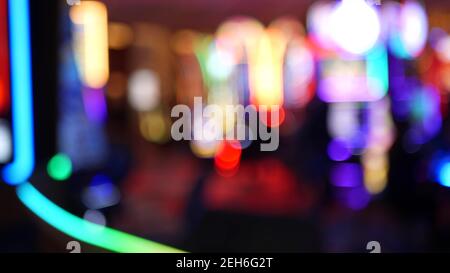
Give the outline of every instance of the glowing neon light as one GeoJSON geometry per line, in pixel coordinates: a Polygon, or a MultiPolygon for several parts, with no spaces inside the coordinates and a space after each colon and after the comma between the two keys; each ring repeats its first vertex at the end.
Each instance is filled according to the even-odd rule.
{"type": "Polygon", "coordinates": [[[314,77],[315,69],[314,57],[312,52],[303,40],[299,39],[291,42],[286,50],[286,62],[284,66],[284,89],[285,103],[288,108],[296,108],[305,106],[313,97],[315,92],[315,81],[314,77]]]}
{"type": "Polygon", "coordinates": [[[237,141],[224,141],[219,148],[215,157],[215,163],[216,169],[218,173],[224,176],[231,176],[235,174],[238,169],[241,158],[242,153],[240,143],[237,141]]]}
{"type": "Polygon", "coordinates": [[[304,38],[305,34],[304,26],[292,17],[283,17],[272,22],[269,26],[267,30],[271,37],[272,51],[272,55],[274,55],[274,66],[276,66],[276,71],[282,86],[281,87],[284,99],[283,100],[286,107],[291,108],[303,107],[312,99],[315,90],[314,85],[314,74],[315,70],[314,57],[312,53],[309,49],[308,40],[304,38]]]}
{"type": "MultiPolygon", "coordinates": [[[[335,10],[335,5],[333,2],[317,1],[312,4],[307,13],[307,25],[309,34],[308,34],[314,44],[318,46],[319,48],[328,50],[332,48],[333,44],[330,25],[331,25],[330,21],[331,15],[335,10]]],[[[320,54],[320,51],[316,52],[316,53],[320,54]]]]}
{"type": "Polygon", "coordinates": [[[344,50],[349,53],[360,55],[364,54],[371,50],[375,45],[379,37],[381,30],[380,20],[376,11],[374,8],[367,4],[365,0],[344,0],[337,5],[330,18],[331,30],[330,34],[335,43],[344,50]]]}
{"type": "Polygon", "coordinates": [[[283,105],[284,100],[283,93],[283,60],[286,42],[283,38],[278,36],[270,32],[261,34],[258,43],[250,52],[250,67],[249,65],[250,81],[251,97],[252,103],[256,105],[279,106],[283,105]]]}
{"type": "Polygon", "coordinates": [[[391,114],[391,107],[389,99],[383,99],[376,102],[372,102],[369,106],[368,117],[367,138],[365,151],[362,155],[361,161],[364,173],[364,184],[368,193],[373,194],[378,194],[385,190],[388,182],[389,162],[388,153],[395,140],[395,129],[391,114]]]}
{"type": "Polygon", "coordinates": [[[326,60],[322,61],[321,68],[323,76],[319,81],[318,92],[320,99],[326,102],[367,102],[376,101],[384,97],[387,93],[389,85],[389,73],[387,51],[385,47],[380,45],[373,48],[364,58],[359,60],[335,59],[326,60]]]}
{"type": "Polygon", "coordinates": [[[236,66],[247,65],[246,72],[248,75],[250,94],[245,93],[239,96],[239,100],[243,103],[247,103],[249,98],[253,104],[278,105],[282,105],[283,100],[282,87],[279,81],[281,72],[277,72],[271,64],[276,64],[276,58],[272,43],[273,37],[266,33],[264,26],[258,21],[250,18],[242,17],[238,17],[229,20],[220,26],[216,34],[216,45],[218,50],[225,51],[227,55],[232,57],[236,66]]]}
{"type": "Polygon", "coordinates": [[[133,72],[130,78],[128,87],[129,91],[128,100],[129,98],[129,103],[134,110],[141,112],[145,112],[150,111],[154,109],[160,104],[161,100],[161,85],[159,76],[155,72],[151,70],[145,69],[141,69],[133,72]]]}
{"type": "Polygon", "coordinates": [[[75,35],[75,47],[80,55],[79,66],[83,83],[87,86],[96,89],[104,87],[108,81],[109,75],[109,64],[108,29],[108,14],[106,6],[102,3],[97,1],[83,1],[80,5],[72,6],[70,13],[70,17],[75,25],[79,27],[79,31],[75,35]]]}
{"type": "Polygon", "coordinates": [[[17,194],[22,203],[38,216],[46,222],[62,232],[78,240],[115,252],[138,253],[181,253],[183,251],[157,243],[135,236],[116,230],[86,221],[76,216],[71,214],[58,206],[48,199],[29,183],[24,183],[17,188],[17,194]]]}
{"type": "Polygon", "coordinates": [[[98,89],[90,88],[85,86],[82,93],[83,96],[83,100],[85,108],[86,114],[90,121],[98,123],[101,123],[105,121],[107,117],[107,109],[106,100],[104,95],[104,91],[102,88],[98,89]]]}
{"type": "Polygon", "coordinates": [[[430,170],[429,174],[431,179],[436,182],[445,187],[450,187],[450,156],[447,151],[437,151],[433,156],[429,166],[430,170]]]}
{"type": "Polygon", "coordinates": [[[9,2],[9,21],[11,57],[11,65],[12,79],[11,83],[12,89],[12,96],[17,99],[13,100],[12,106],[13,117],[14,161],[3,169],[3,178],[8,184],[15,185],[25,182],[32,174],[34,167],[34,148],[33,125],[33,111],[31,57],[29,11],[29,0],[13,0],[9,2]]]}
{"type": "Polygon", "coordinates": [[[50,177],[58,181],[62,181],[67,179],[71,176],[72,172],[72,163],[69,157],[63,154],[57,154],[50,160],[47,166],[47,171],[50,177]]]}
{"type": "Polygon", "coordinates": [[[81,79],[85,87],[83,91],[83,98],[86,110],[86,114],[91,121],[101,123],[106,119],[107,113],[106,102],[103,89],[109,78],[109,64],[108,31],[108,14],[106,6],[102,3],[97,1],[84,1],[79,5],[73,6],[70,11],[70,17],[75,26],[74,39],[74,46],[76,54],[78,67],[81,79]]]}
{"type": "Polygon", "coordinates": [[[386,95],[387,91],[389,87],[389,75],[387,49],[383,46],[376,46],[367,56],[366,75],[368,82],[369,87],[374,91],[371,95],[375,98],[380,98],[386,95]]]}
{"type": "Polygon", "coordinates": [[[439,176],[439,182],[442,186],[449,187],[450,187],[450,162],[449,164],[448,162],[442,165],[438,172],[439,176]]]}
{"type": "Polygon", "coordinates": [[[8,39],[7,4],[7,0],[1,0],[0,3],[0,49],[0,113],[2,114],[8,111],[10,102],[9,97],[9,88],[10,90],[9,81],[9,68],[8,39]]]}
{"type": "Polygon", "coordinates": [[[422,5],[415,1],[407,1],[402,5],[393,7],[396,16],[395,20],[399,20],[397,30],[396,28],[392,31],[389,42],[391,48],[396,57],[408,59],[414,58],[420,55],[426,43],[428,34],[428,22],[426,13],[422,5]]]}
{"type": "Polygon", "coordinates": [[[371,197],[364,187],[362,179],[363,179],[363,171],[360,165],[356,163],[337,163],[331,171],[331,182],[335,188],[335,195],[338,201],[349,208],[355,210],[360,210],[364,208],[370,203],[371,197]]]}
{"type": "Polygon", "coordinates": [[[4,163],[9,162],[12,156],[12,144],[10,128],[9,124],[4,120],[0,118],[0,163],[4,163]]]}

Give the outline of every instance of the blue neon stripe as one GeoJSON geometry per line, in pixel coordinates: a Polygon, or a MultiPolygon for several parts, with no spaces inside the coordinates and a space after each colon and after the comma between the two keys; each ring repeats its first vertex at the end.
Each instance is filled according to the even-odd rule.
{"type": "Polygon", "coordinates": [[[13,128],[14,152],[14,161],[3,169],[3,178],[8,184],[15,185],[25,182],[31,175],[34,169],[34,146],[33,123],[32,75],[31,60],[31,46],[29,12],[29,0],[9,0],[9,23],[10,41],[12,102],[13,128]]]}

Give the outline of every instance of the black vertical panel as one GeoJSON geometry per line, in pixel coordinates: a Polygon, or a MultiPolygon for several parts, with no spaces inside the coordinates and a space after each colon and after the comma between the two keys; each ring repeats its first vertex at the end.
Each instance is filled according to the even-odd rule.
{"type": "Polygon", "coordinates": [[[34,103],[35,127],[36,167],[43,166],[56,151],[56,131],[57,107],[58,55],[58,14],[60,1],[50,0],[38,1],[30,0],[31,18],[32,45],[33,71],[34,103]]]}

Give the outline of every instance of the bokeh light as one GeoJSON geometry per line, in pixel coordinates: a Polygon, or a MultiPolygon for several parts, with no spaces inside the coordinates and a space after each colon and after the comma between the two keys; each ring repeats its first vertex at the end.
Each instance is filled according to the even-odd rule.
{"type": "Polygon", "coordinates": [[[359,55],[365,54],[371,49],[372,49],[378,40],[381,30],[380,21],[376,10],[364,0],[342,0],[334,9],[331,15],[330,22],[330,33],[335,43],[348,53],[359,55]]]}
{"type": "Polygon", "coordinates": [[[47,171],[50,177],[55,180],[60,181],[66,180],[71,176],[72,172],[72,162],[68,156],[63,154],[58,154],[53,157],[52,157],[48,163],[47,167],[47,171]]]}

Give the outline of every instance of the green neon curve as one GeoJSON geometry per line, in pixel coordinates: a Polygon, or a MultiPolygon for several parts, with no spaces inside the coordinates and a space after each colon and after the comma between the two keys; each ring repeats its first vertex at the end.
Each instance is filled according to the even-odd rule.
{"type": "Polygon", "coordinates": [[[38,216],[46,222],[62,232],[74,238],[92,245],[100,247],[113,252],[134,253],[182,253],[183,251],[138,237],[110,228],[101,226],[84,220],[66,211],[55,204],[39,192],[34,186],[29,183],[25,183],[17,187],[17,194],[22,203],[38,216]]]}

